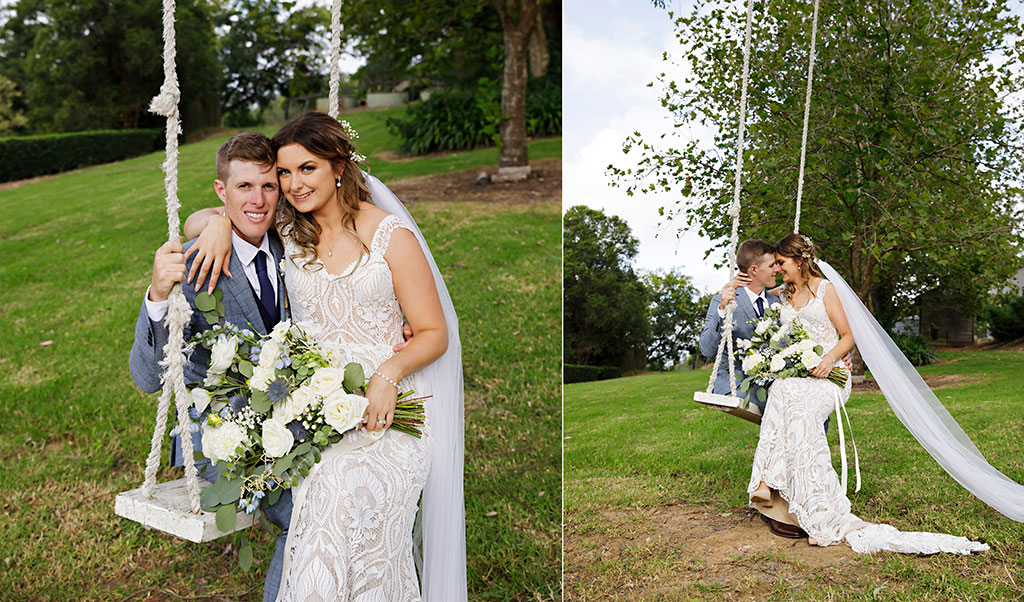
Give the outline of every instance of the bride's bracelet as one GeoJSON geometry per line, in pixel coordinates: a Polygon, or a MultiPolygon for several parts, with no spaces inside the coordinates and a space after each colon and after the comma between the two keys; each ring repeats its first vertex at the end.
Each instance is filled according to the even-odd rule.
{"type": "Polygon", "coordinates": [[[396,390],[400,390],[397,382],[375,369],[372,374],[379,376],[387,382],[394,386],[396,390]]]}
{"type": "MultiPolygon", "coordinates": [[[[836,362],[835,358],[832,356],[830,352],[827,352],[823,355],[826,355],[831,359],[833,364],[836,362]]],[[[824,356],[823,357],[824,359],[824,356]]]]}

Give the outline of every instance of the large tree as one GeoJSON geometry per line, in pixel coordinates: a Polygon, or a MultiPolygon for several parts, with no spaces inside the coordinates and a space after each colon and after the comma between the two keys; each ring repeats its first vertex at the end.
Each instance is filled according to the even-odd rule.
{"type": "MultiPolygon", "coordinates": [[[[922,291],[937,287],[970,308],[995,284],[1007,281],[1021,261],[1021,192],[1016,183],[1024,157],[1020,97],[1024,75],[1020,54],[1020,20],[1008,10],[1005,0],[930,0],[908,3],[865,3],[854,0],[821,3],[800,231],[814,239],[821,255],[842,272],[884,325],[891,325],[922,291]]],[[[630,196],[636,192],[681,192],[679,204],[662,209],[667,218],[678,220],[725,246],[728,242],[741,73],[744,14],[738,5],[727,9],[699,0],[692,12],[675,20],[677,37],[685,50],[665,72],[686,74],[680,82],[662,75],[662,103],[685,133],[689,124],[709,125],[716,133],[712,142],[635,134],[626,140],[623,150],[640,152],[639,164],[609,169],[630,196]]],[[[742,195],[741,237],[779,238],[793,228],[811,21],[812,4],[768,0],[755,4],[742,195]]]]}
{"type": "MultiPolygon", "coordinates": [[[[112,128],[159,127],[164,119],[148,112],[149,102],[158,92],[163,80],[161,6],[160,0],[20,0],[0,33],[0,73],[15,81],[24,94],[29,126],[33,131],[65,131],[112,128]]],[[[219,77],[210,5],[204,0],[180,0],[177,5],[176,22],[178,74],[182,94],[181,107],[185,130],[218,123],[219,118],[216,99],[219,77]]]]}
{"type": "Polygon", "coordinates": [[[643,274],[642,280],[646,288],[649,301],[650,331],[651,338],[647,353],[649,363],[660,369],[680,363],[688,356],[695,357],[698,353],[698,347],[706,312],[710,299],[710,295],[701,295],[688,276],[674,271],[659,271],[643,274]]]}
{"type": "Polygon", "coordinates": [[[325,8],[317,6],[297,7],[295,1],[265,0],[229,0],[222,5],[216,19],[220,37],[218,49],[223,71],[224,86],[221,90],[221,109],[225,113],[265,106],[280,96],[295,96],[319,92],[327,88],[327,56],[330,16],[325,8]]]}
{"type": "Polygon", "coordinates": [[[499,167],[524,166],[528,164],[526,128],[526,92],[529,79],[545,76],[559,52],[550,46],[560,44],[561,4],[542,0],[454,0],[450,2],[418,4],[414,10],[402,0],[353,0],[345,5],[345,34],[358,51],[368,56],[385,51],[389,57],[405,57],[407,65],[392,65],[394,73],[413,76],[423,85],[438,83],[444,86],[471,88],[500,86],[501,92],[499,125],[501,148],[499,167]]]}
{"type": "Polygon", "coordinates": [[[631,265],[638,249],[638,242],[623,219],[583,206],[573,206],[563,216],[563,329],[565,362],[589,365],[617,365],[628,369],[643,366],[649,336],[646,290],[631,265]]]}

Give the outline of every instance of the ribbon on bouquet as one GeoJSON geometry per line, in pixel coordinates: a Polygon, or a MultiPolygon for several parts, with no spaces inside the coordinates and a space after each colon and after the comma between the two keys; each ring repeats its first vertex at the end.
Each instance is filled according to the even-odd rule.
{"type": "Polygon", "coordinates": [[[841,392],[838,386],[835,391],[835,399],[836,413],[839,430],[840,444],[841,468],[841,486],[845,495],[848,490],[848,468],[842,414],[845,414],[851,437],[851,443],[854,449],[855,463],[855,474],[856,482],[855,493],[860,491],[861,485],[861,478],[859,464],[859,457],[853,436],[852,429],[852,424],[842,402],[841,392]]]}

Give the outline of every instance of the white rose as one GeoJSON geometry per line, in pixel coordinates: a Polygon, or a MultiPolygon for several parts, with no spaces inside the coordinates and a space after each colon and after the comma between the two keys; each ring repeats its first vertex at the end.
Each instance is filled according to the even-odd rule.
{"type": "Polygon", "coordinates": [[[287,400],[290,408],[290,412],[293,417],[297,417],[303,413],[314,401],[314,393],[310,386],[304,386],[293,391],[287,400]]]}
{"type": "Polygon", "coordinates": [[[316,371],[310,379],[309,386],[315,394],[325,398],[332,393],[341,389],[344,378],[344,373],[342,369],[335,367],[322,367],[316,371]]]}
{"type": "Polygon", "coordinates": [[[194,406],[197,412],[202,413],[209,406],[210,400],[210,395],[208,391],[199,387],[195,387],[191,392],[192,405],[194,406]]]}
{"type": "Polygon", "coordinates": [[[821,363],[821,357],[812,351],[803,351],[800,356],[801,363],[810,371],[816,368],[821,363]]]}
{"type": "Polygon", "coordinates": [[[283,424],[286,424],[294,420],[295,416],[292,414],[290,398],[286,398],[286,399],[278,403],[273,404],[272,408],[271,417],[273,420],[278,421],[283,424]]]}
{"type": "Polygon", "coordinates": [[[760,320],[757,324],[755,328],[755,333],[759,335],[763,335],[767,331],[771,324],[771,320],[763,319],[765,320],[760,320]]]}
{"type": "Polygon", "coordinates": [[[777,342],[781,340],[788,332],[788,325],[785,325],[779,329],[776,333],[772,335],[771,340],[777,342]]]}
{"type": "Polygon", "coordinates": [[[786,367],[786,361],[784,357],[780,354],[776,354],[771,359],[769,368],[773,372],[778,372],[782,370],[786,367]]]}
{"type": "Polygon", "coordinates": [[[231,365],[234,359],[236,352],[238,339],[234,336],[226,337],[222,336],[217,339],[212,348],[211,353],[211,362],[207,373],[219,375],[224,374],[231,365]]]}
{"type": "Polygon", "coordinates": [[[773,311],[781,311],[781,307],[780,303],[776,302],[775,302],[770,305],[770,309],[773,311]]]}
{"type": "Polygon", "coordinates": [[[268,367],[272,369],[281,354],[282,350],[281,344],[271,338],[270,340],[264,340],[259,359],[259,367],[268,367]]]}
{"type": "Polygon", "coordinates": [[[215,464],[222,460],[231,461],[236,454],[238,446],[248,446],[250,442],[244,429],[239,425],[233,422],[225,421],[215,428],[207,424],[203,426],[202,443],[204,454],[215,464]]]}
{"type": "Polygon", "coordinates": [[[333,427],[337,431],[342,433],[360,425],[363,414],[368,406],[368,400],[364,397],[346,393],[342,390],[338,389],[325,398],[321,412],[326,423],[333,427]]]}
{"type": "Polygon", "coordinates": [[[262,440],[264,449],[271,457],[278,458],[283,456],[289,452],[294,442],[294,437],[291,431],[281,422],[273,418],[263,422],[262,429],[262,440]]]}
{"type": "Polygon", "coordinates": [[[764,357],[758,352],[744,358],[741,365],[742,370],[746,373],[750,373],[754,368],[764,360],[764,357]]]}
{"type": "Polygon", "coordinates": [[[306,320],[294,323],[291,328],[291,333],[296,336],[299,336],[303,333],[312,337],[318,334],[322,329],[314,322],[306,320]]]}
{"type": "Polygon", "coordinates": [[[274,369],[272,365],[268,367],[266,366],[260,365],[255,367],[254,367],[252,376],[248,382],[251,387],[265,392],[267,390],[269,383],[274,379],[274,369]]]}

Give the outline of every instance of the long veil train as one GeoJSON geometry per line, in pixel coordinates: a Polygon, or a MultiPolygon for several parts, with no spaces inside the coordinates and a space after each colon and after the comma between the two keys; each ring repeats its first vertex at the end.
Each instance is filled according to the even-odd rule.
{"type": "Polygon", "coordinates": [[[1002,514],[1018,522],[1024,522],[1024,487],[993,468],[937,398],[911,364],[874,318],[840,274],[826,262],[818,260],[817,264],[834,286],[847,317],[858,349],[894,413],[926,451],[964,488],[1002,514]]]}

